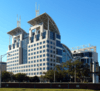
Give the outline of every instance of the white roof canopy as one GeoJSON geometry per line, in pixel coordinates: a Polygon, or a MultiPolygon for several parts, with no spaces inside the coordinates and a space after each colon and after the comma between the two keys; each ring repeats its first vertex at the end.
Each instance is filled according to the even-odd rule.
{"type": "Polygon", "coordinates": [[[17,34],[20,33],[26,33],[22,28],[18,27],[12,30],[7,33],[8,34],[12,35],[12,36],[17,34]]]}
{"type": "Polygon", "coordinates": [[[27,22],[30,24],[34,26],[35,25],[39,24],[43,22],[44,26],[44,30],[45,28],[47,31],[48,27],[48,18],[49,20],[49,30],[53,32],[56,32],[57,34],[61,34],[60,33],[55,23],[51,17],[46,13],[44,13],[40,15],[29,21],[27,22]]]}

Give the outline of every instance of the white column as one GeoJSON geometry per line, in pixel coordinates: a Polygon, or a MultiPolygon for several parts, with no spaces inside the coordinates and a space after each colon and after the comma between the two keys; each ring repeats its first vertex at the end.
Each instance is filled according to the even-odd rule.
{"type": "Polygon", "coordinates": [[[12,35],[12,44],[14,44],[14,37],[12,35]]]}

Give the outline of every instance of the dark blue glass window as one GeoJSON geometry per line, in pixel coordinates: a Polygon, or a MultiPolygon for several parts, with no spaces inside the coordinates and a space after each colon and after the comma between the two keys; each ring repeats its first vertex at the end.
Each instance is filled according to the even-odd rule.
{"type": "Polygon", "coordinates": [[[56,49],[56,54],[61,55],[62,55],[62,50],[60,49],[56,49]]]}
{"type": "Polygon", "coordinates": [[[60,41],[56,40],[56,46],[61,47],[62,47],[62,43],[61,45],[60,41]]]}
{"type": "Polygon", "coordinates": [[[55,40],[55,33],[54,33],[50,31],[50,39],[55,40]]]}
{"type": "Polygon", "coordinates": [[[39,43],[42,44],[42,42],[39,43]]]}
{"type": "Polygon", "coordinates": [[[49,45],[46,46],[49,48],[49,45]]]}
{"type": "Polygon", "coordinates": [[[47,49],[47,52],[49,52],[49,49],[47,49]]]}
{"type": "Polygon", "coordinates": [[[46,55],[49,57],[49,54],[46,55]]]}
{"type": "Polygon", "coordinates": [[[60,39],[60,35],[56,34],[56,38],[60,39]]]}
{"type": "Polygon", "coordinates": [[[45,48],[45,45],[42,47],[45,48]]]}
{"type": "Polygon", "coordinates": [[[46,38],[46,32],[43,32],[42,35],[42,39],[46,38]]]}
{"type": "Polygon", "coordinates": [[[45,50],[42,51],[45,52],[45,50]]]}
{"type": "Polygon", "coordinates": [[[47,40],[47,43],[49,43],[49,40],[47,40]]]}
{"type": "Polygon", "coordinates": [[[42,69],[45,70],[45,68],[42,69]]]}
{"type": "Polygon", "coordinates": [[[38,42],[40,35],[40,34],[36,35],[36,39],[38,42]]]}
{"type": "Polygon", "coordinates": [[[19,47],[19,43],[17,43],[17,47],[19,47]]]}
{"type": "Polygon", "coordinates": [[[45,59],[42,60],[45,61],[45,59]]]}
{"type": "Polygon", "coordinates": [[[42,55],[39,56],[42,57],[42,55]]]}
{"type": "Polygon", "coordinates": [[[33,43],[34,37],[33,35],[30,39],[31,41],[31,43],[33,43]]]}
{"type": "Polygon", "coordinates": [[[43,54],[43,57],[45,57],[45,54],[43,54]]]}
{"type": "Polygon", "coordinates": [[[42,53],[42,51],[39,52],[42,53]]]}
{"type": "Polygon", "coordinates": [[[36,61],[39,62],[39,60],[36,61]]]}
{"type": "Polygon", "coordinates": [[[36,46],[36,44],[33,45],[36,46]]]}
{"type": "Polygon", "coordinates": [[[47,58],[47,61],[49,61],[49,58],[47,58]]]}
{"type": "Polygon", "coordinates": [[[11,50],[11,45],[9,45],[9,50],[11,50]]]}
{"type": "Polygon", "coordinates": [[[13,50],[15,48],[15,44],[13,44],[13,50]]]}
{"type": "Polygon", "coordinates": [[[42,42],[45,43],[45,41],[42,42]]]}

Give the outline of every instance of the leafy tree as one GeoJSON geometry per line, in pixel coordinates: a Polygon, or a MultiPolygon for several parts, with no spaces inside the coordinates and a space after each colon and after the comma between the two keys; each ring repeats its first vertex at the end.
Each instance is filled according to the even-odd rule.
{"type": "Polygon", "coordinates": [[[3,82],[7,82],[12,79],[11,78],[10,72],[4,71],[2,73],[2,80],[3,82]]]}
{"type": "Polygon", "coordinates": [[[27,76],[25,75],[27,74],[22,73],[19,73],[15,74],[15,77],[17,81],[21,82],[25,80],[27,76]]]}
{"type": "Polygon", "coordinates": [[[40,82],[39,77],[35,76],[33,78],[33,82],[40,82]]]}

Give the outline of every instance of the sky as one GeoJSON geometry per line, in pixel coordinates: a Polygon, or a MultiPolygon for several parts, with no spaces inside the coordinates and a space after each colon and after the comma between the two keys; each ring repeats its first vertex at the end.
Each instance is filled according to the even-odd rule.
{"type": "MultiPolygon", "coordinates": [[[[40,14],[44,13],[45,12],[50,15],[55,22],[60,32],[61,38],[61,42],[70,48],[79,46],[86,45],[90,44],[97,47],[98,58],[99,64],[100,66],[100,0],[0,0],[0,55],[6,54],[8,50],[9,40],[9,35],[6,33],[17,27],[17,13],[19,18],[21,15],[21,28],[25,30],[28,34],[29,32],[30,25],[27,22],[32,19],[36,17],[35,10],[35,3],[37,3],[37,5],[40,5],[40,14]]],[[[7,56],[6,56],[1,60],[5,62],[7,61],[7,56]]]]}

